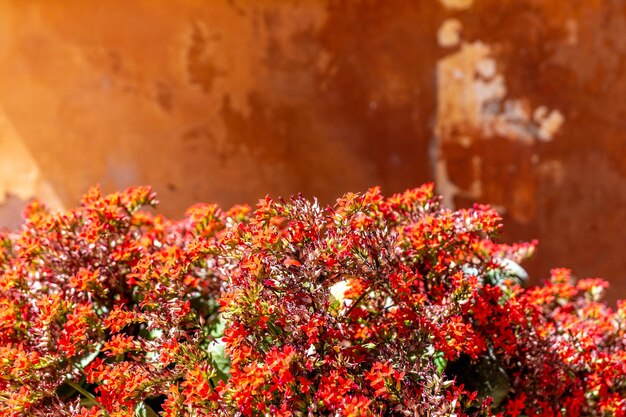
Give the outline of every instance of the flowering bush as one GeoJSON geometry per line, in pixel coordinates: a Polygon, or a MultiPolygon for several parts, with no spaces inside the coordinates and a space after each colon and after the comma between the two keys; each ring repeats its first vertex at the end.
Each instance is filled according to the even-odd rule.
{"type": "MultiPolygon", "coordinates": [[[[213,343],[220,330],[217,301],[223,280],[214,267],[216,260],[210,256],[198,254],[196,240],[210,241],[222,229],[237,222],[246,209],[237,209],[222,214],[215,206],[196,206],[189,210],[185,221],[175,222],[137,210],[143,205],[155,205],[155,197],[148,188],[135,188],[124,193],[102,197],[96,188],[85,195],[80,208],[63,213],[51,213],[36,202],[26,209],[26,222],[19,233],[3,235],[0,257],[0,415],[59,415],[128,416],[135,410],[150,410],[149,400],[179,392],[183,394],[200,389],[196,382],[210,370],[218,368],[219,355],[212,355],[213,343]]],[[[216,381],[226,375],[216,372],[210,376],[216,381]]]]}
{"type": "Polygon", "coordinates": [[[254,212],[243,206],[224,211],[213,205],[194,205],[182,221],[171,221],[139,209],[156,203],[153,193],[145,187],[103,197],[95,188],[85,196],[79,209],[53,214],[35,202],[28,207],[22,230],[1,235],[0,270],[0,416],[523,416],[626,416],[625,303],[614,311],[598,301],[607,283],[597,279],[573,281],[568,270],[555,270],[545,286],[524,289],[512,264],[533,253],[534,244],[499,245],[492,239],[501,227],[498,213],[484,206],[455,211],[443,209],[430,184],[386,199],[376,187],[363,195],[347,194],[329,209],[297,196],[288,201],[265,198],[254,212]]]}

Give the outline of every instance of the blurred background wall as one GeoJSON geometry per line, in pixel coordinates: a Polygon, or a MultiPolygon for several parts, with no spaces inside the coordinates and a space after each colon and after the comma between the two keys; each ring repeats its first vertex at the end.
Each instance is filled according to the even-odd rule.
{"type": "Polygon", "coordinates": [[[302,192],[328,203],[347,191],[362,191],[378,183],[389,194],[433,180],[450,207],[464,207],[477,201],[494,205],[505,217],[505,241],[540,238],[539,254],[525,265],[535,282],[545,278],[551,266],[569,266],[580,276],[603,276],[613,283],[611,298],[626,297],[626,257],[623,252],[626,207],[626,0],[563,0],[293,1],[193,0],[181,1],[55,1],[1,0],[0,13],[0,222],[16,228],[23,203],[38,196],[54,207],[73,206],[88,187],[98,182],[106,192],[151,183],[160,195],[162,213],[179,218],[187,206],[199,201],[214,201],[224,206],[256,200],[268,193],[275,196],[302,192]]]}

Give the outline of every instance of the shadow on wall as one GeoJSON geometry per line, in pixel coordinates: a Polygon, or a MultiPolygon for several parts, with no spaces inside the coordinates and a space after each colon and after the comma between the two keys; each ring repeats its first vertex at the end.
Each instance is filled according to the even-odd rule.
{"type": "MultiPolygon", "coordinates": [[[[37,3],[14,0],[0,3],[0,104],[7,122],[0,125],[0,146],[21,143],[32,157],[21,172],[37,172],[27,187],[14,184],[15,170],[0,170],[2,189],[24,199],[36,195],[71,207],[91,184],[100,183],[106,192],[138,184],[152,184],[160,195],[162,212],[175,217],[196,201],[214,201],[226,206],[243,202],[253,203],[265,194],[286,195],[301,192],[329,203],[346,191],[360,191],[379,183],[388,194],[434,179],[450,206],[467,206],[476,201],[494,204],[505,216],[504,240],[540,239],[539,255],[526,266],[536,282],[553,266],[571,266],[578,274],[606,276],[617,289],[612,293],[626,295],[626,258],[619,253],[626,195],[625,96],[626,4],[604,1],[517,0],[367,1],[280,3],[268,0],[249,5],[236,1],[136,2],[97,2],[87,8],[79,1],[37,3]]],[[[14,160],[13,151],[0,154],[6,160],[14,160]]]]}

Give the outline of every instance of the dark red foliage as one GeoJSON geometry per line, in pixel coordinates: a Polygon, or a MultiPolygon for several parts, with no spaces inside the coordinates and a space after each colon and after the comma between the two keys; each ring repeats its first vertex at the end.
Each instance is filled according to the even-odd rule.
{"type": "Polygon", "coordinates": [[[525,290],[511,262],[519,262],[534,250],[534,244],[502,245],[492,239],[501,227],[498,213],[484,206],[454,211],[443,209],[430,184],[386,199],[376,187],[363,195],[347,194],[331,209],[297,196],[288,201],[264,199],[252,214],[246,206],[224,211],[213,205],[194,205],[182,221],[172,221],[138,210],[156,201],[147,187],[102,197],[96,188],[89,192],[78,209],[52,214],[35,202],[28,209],[22,230],[2,235],[0,259],[0,416],[297,416],[626,416],[626,351],[625,347],[626,303],[614,311],[598,301],[607,283],[597,279],[573,281],[568,270],[556,270],[545,286],[525,290]]]}

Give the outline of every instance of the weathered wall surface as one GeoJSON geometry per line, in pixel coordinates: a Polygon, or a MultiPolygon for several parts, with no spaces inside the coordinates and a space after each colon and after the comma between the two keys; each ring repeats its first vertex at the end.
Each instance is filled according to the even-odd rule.
{"type": "Polygon", "coordinates": [[[160,194],[163,212],[179,217],[184,208],[197,201],[215,201],[223,205],[254,201],[265,194],[286,195],[301,191],[329,202],[346,191],[358,191],[379,183],[388,194],[434,179],[449,205],[460,207],[476,201],[494,204],[505,216],[506,240],[540,238],[539,255],[526,266],[539,279],[552,266],[570,266],[579,274],[607,277],[626,296],[626,257],[621,255],[626,214],[626,3],[617,0],[570,2],[556,0],[324,1],[132,1],[0,1],[0,192],[10,197],[0,216],[7,220],[24,199],[37,195],[55,205],[73,205],[88,186],[99,182],[106,191],[137,184],[152,184],[160,194]]]}

